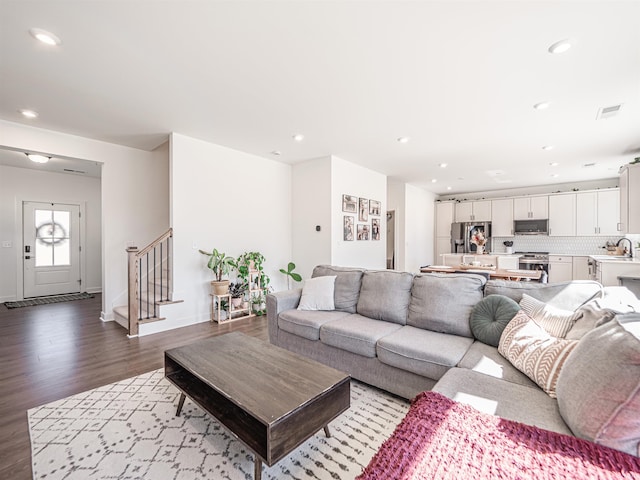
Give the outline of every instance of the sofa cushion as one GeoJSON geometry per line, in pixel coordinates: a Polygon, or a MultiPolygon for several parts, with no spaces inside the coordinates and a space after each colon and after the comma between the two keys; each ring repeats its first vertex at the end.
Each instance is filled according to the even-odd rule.
{"type": "Polygon", "coordinates": [[[516,368],[503,356],[499,353],[497,348],[488,345],[480,341],[475,341],[468,350],[457,366],[463,368],[471,370],[516,384],[538,388],[538,386],[526,375],[516,368]]]}
{"type": "Polygon", "coordinates": [[[377,356],[381,362],[396,367],[433,379],[440,379],[448,369],[457,365],[473,342],[473,339],[420,329],[410,326],[406,326],[379,339],[377,346],[377,356]]]}
{"type": "Polygon", "coordinates": [[[630,290],[625,287],[608,286],[603,288],[602,297],[591,300],[575,310],[583,315],[579,318],[565,337],[569,339],[580,339],[587,333],[597,327],[609,321],[615,317],[617,313],[629,313],[640,312],[640,301],[630,290]]]}
{"type": "Polygon", "coordinates": [[[343,311],[351,313],[355,313],[361,286],[361,282],[364,270],[353,268],[324,265],[320,265],[315,267],[312,274],[312,278],[324,276],[336,275],[334,291],[334,301],[335,309],[339,311],[343,311]]]}
{"type": "Polygon", "coordinates": [[[325,344],[367,357],[374,358],[376,355],[376,344],[379,339],[401,328],[401,326],[395,323],[374,320],[357,314],[352,314],[347,317],[325,323],[320,329],[320,340],[325,344]]]}
{"type": "Polygon", "coordinates": [[[506,326],[520,309],[520,306],[513,300],[508,297],[501,295],[489,295],[483,299],[473,307],[470,320],[470,327],[474,337],[484,343],[496,347],[498,346],[501,334],[506,326]]]}
{"type": "Polygon", "coordinates": [[[292,309],[282,312],[278,317],[278,327],[284,331],[291,333],[310,340],[319,340],[320,336],[320,327],[328,322],[349,316],[350,314],[346,312],[330,311],[304,311],[292,309]]]}
{"type": "Polygon", "coordinates": [[[499,294],[507,296],[519,303],[524,292],[532,297],[556,307],[573,311],[589,300],[596,297],[600,296],[602,288],[600,283],[593,281],[575,281],[544,284],[532,282],[517,282],[501,280],[489,280],[485,288],[485,295],[494,294],[499,294]]]}
{"type": "Polygon", "coordinates": [[[416,276],[413,280],[407,325],[443,333],[447,333],[472,338],[473,336],[469,324],[472,308],[483,299],[483,287],[486,281],[482,276],[459,274],[441,274],[433,273],[416,276]]]}
{"type": "Polygon", "coordinates": [[[572,434],[563,420],[558,409],[557,402],[537,387],[529,387],[516,384],[495,378],[470,370],[458,368],[451,368],[437,383],[432,390],[459,402],[468,404],[483,412],[530,425],[565,434],[572,434]]]}
{"type": "Polygon", "coordinates": [[[580,311],[575,312],[561,309],[545,303],[532,297],[527,294],[523,294],[520,305],[523,311],[547,332],[554,337],[565,338],[568,332],[582,315],[580,311]]]}
{"type": "Polygon", "coordinates": [[[336,276],[324,276],[307,279],[304,283],[299,304],[297,310],[311,310],[332,311],[335,309],[334,300],[334,287],[336,276]]]}
{"type": "Polygon", "coordinates": [[[617,449],[633,455],[640,456],[640,314],[633,313],[618,316],[611,321],[593,330],[584,336],[573,353],[568,359],[558,381],[557,389],[560,412],[575,435],[609,447],[617,449]]]}
{"type": "Polygon", "coordinates": [[[551,397],[556,398],[556,383],[562,368],[569,355],[577,345],[577,341],[561,339],[552,336],[521,310],[505,329],[501,337],[498,350],[504,356],[516,367],[537,383],[551,397]]]}
{"type": "Polygon", "coordinates": [[[407,321],[407,315],[408,307],[411,296],[411,287],[413,275],[405,272],[387,271],[366,271],[363,276],[360,294],[357,304],[357,313],[370,318],[405,325],[407,321]]]}

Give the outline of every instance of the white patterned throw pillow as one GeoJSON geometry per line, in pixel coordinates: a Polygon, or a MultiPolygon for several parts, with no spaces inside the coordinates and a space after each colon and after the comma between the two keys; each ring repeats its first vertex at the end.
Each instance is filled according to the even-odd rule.
{"type": "Polygon", "coordinates": [[[584,314],[581,312],[574,312],[557,308],[540,301],[524,293],[519,304],[523,311],[547,332],[554,337],[565,338],[567,334],[576,322],[584,314]]]}
{"type": "Polygon", "coordinates": [[[331,311],[335,309],[334,292],[336,275],[330,276],[321,276],[308,279],[305,280],[302,290],[301,298],[297,310],[316,310],[331,311]]]}
{"type": "Polygon", "coordinates": [[[561,370],[568,356],[578,343],[579,341],[556,338],[548,333],[521,309],[502,332],[498,347],[499,353],[507,359],[519,370],[525,374],[535,382],[552,398],[556,398],[556,383],[561,370]]]}

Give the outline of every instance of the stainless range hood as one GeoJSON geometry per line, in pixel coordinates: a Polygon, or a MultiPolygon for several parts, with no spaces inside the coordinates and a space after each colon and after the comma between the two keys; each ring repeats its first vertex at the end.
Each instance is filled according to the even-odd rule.
{"type": "Polygon", "coordinates": [[[548,235],[548,219],[529,219],[525,220],[514,220],[514,235],[548,235]]]}

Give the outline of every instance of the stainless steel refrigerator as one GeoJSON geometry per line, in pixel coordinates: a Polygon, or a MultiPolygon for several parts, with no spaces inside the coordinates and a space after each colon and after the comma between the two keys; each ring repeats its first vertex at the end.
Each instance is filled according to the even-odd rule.
{"type": "Polygon", "coordinates": [[[451,253],[476,253],[477,245],[472,242],[472,238],[480,233],[485,239],[484,251],[491,252],[491,222],[458,222],[451,225],[451,253]]]}

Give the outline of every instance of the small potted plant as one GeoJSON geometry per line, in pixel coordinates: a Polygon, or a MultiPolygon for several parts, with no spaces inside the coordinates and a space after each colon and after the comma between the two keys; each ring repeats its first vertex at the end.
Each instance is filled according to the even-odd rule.
{"type": "Polygon", "coordinates": [[[223,295],[228,294],[229,288],[229,279],[223,279],[223,277],[228,275],[236,266],[234,258],[226,255],[225,253],[221,252],[214,248],[212,252],[207,252],[199,249],[200,253],[208,257],[207,267],[214,273],[215,280],[211,282],[213,289],[213,293],[217,295],[223,295]]]}
{"type": "Polygon", "coordinates": [[[296,282],[300,282],[302,279],[301,275],[293,271],[296,267],[295,263],[291,262],[289,262],[287,266],[287,270],[281,269],[279,271],[284,274],[287,278],[287,285],[289,290],[290,288],[290,280],[294,280],[296,282]]]}
{"type": "Polygon", "coordinates": [[[231,282],[229,285],[229,293],[231,297],[231,305],[233,309],[237,309],[242,307],[244,296],[247,289],[247,284],[239,282],[231,282]]]}
{"type": "Polygon", "coordinates": [[[265,298],[262,293],[253,294],[251,300],[252,310],[257,316],[261,316],[266,313],[266,309],[265,298]]]}

